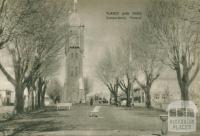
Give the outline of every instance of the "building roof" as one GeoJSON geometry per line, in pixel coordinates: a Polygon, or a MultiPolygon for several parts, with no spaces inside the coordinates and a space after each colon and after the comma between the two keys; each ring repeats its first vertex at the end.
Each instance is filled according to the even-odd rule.
{"type": "Polygon", "coordinates": [[[71,13],[70,11],[69,20],[69,25],[72,26],[80,26],[81,25],[81,21],[79,15],[77,11],[77,7],[78,1],[76,0],[74,0],[73,7],[73,9],[71,13]]]}

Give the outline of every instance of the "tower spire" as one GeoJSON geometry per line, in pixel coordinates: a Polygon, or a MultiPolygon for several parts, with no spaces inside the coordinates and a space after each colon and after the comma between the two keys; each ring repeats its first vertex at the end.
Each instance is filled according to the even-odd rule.
{"type": "Polygon", "coordinates": [[[76,4],[79,2],[76,0],[74,0],[74,4],[73,7],[74,13],[76,10],[76,4]]]}

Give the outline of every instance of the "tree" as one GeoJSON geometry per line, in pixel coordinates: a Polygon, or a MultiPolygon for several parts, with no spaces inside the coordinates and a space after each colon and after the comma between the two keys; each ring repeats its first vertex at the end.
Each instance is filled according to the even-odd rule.
{"type": "Polygon", "coordinates": [[[50,98],[51,99],[52,99],[54,103],[59,102],[61,98],[62,87],[59,82],[59,81],[55,79],[51,81],[50,80],[50,84],[48,84],[47,89],[47,93],[50,98]]]}
{"type": "Polygon", "coordinates": [[[132,58],[133,54],[132,49],[132,42],[131,37],[124,37],[123,39],[122,37],[122,42],[120,46],[117,47],[117,53],[115,54],[118,54],[116,58],[117,58],[118,67],[119,71],[118,69],[119,74],[120,74],[118,83],[120,88],[126,95],[126,106],[129,107],[131,106],[131,98],[130,100],[132,87],[133,82],[134,72],[135,72],[134,61],[132,58]]]}
{"type": "Polygon", "coordinates": [[[8,0],[0,0],[0,33],[0,49],[4,48],[7,43],[11,40],[15,30],[15,28],[21,20],[23,17],[22,11],[24,10],[23,4],[24,0],[14,0],[16,1],[8,0]]]}
{"type": "Polygon", "coordinates": [[[15,103],[17,112],[19,113],[23,112],[24,104],[24,90],[26,87],[26,85],[27,79],[29,75],[27,74],[29,67],[29,60],[31,60],[33,54],[29,53],[29,51],[34,51],[34,47],[26,46],[27,42],[26,43],[22,43],[24,36],[23,38],[17,37],[17,39],[15,39],[14,44],[11,44],[8,49],[10,54],[12,57],[13,66],[14,70],[14,77],[9,73],[8,73],[4,67],[0,64],[0,68],[3,73],[12,84],[14,85],[15,89],[16,99],[15,103]]]}
{"type": "Polygon", "coordinates": [[[35,89],[36,95],[36,102],[35,106],[38,110],[39,109],[44,107],[44,99],[46,91],[48,80],[48,78],[54,75],[57,71],[60,64],[61,53],[63,48],[64,48],[64,42],[65,32],[64,25],[66,24],[59,25],[61,24],[57,24],[61,21],[65,21],[66,20],[62,20],[68,11],[67,4],[64,0],[58,1],[49,1],[31,0],[33,1],[29,1],[28,6],[31,6],[28,9],[27,13],[31,13],[31,16],[27,16],[23,21],[27,23],[22,25],[24,32],[31,35],[34,39],[34,44],[36,47],[35,54],[37,54],[33,57],[32,66],[30,70],[30,75],[28,80],[29,82],[29,87],[34,89],[29,89],[29,91],[32,95],[32,91],[35,89]]]}
{"type": "Polygon", "coordinates": [[[87,96],[92,90],[92,83],[90,78],[89,77],[85,77],[84,80],[84,90],[85,98],[85,102],[87,100],[87,96]]]}
{"type": "Polygon", "coordinates": [[[168,59],[166,61],[162,61],[175,71],[180,89],[181,95],[181,100],[189,100],[189,88],[191,84],[199,72],[199,32],[198,21],[200,21],[196,17],[198,13],[198,10],[189,13],[190,10],[194,10],[193,5],[190,1],[186,1],[170,0],[171,1],[163,0],[153,0],[147,9],[147,18],[148,26],[152,32],[150,34],[154,37],[154,41],[158,44],[162,45],[164,50],[166,49],[168,59]]]}
{"type": "Polygon", "coordinates": [[[131,106],[130,93],[132,85],[130,77],[128,73],[126,73],[126,76],[125,74],[124,79],[121,78],[119,82],[119,86],[121,89],[126,95],[126,106],[129,107],[131,106]]]}
{"type": "Polygon", "coordinates": [[[160,71],[162,67],[162,65],[161,61],[163,60],[164,56],[162,55],[163,53],[163,51],[158,48],[160,47],[156,45],[153,40],[155,38],[151,37],[154,35],[149,35],[149,31],[148,26],[144,20],[138,30],[134,37],[135,37],[134,42],[132,45],[133,49],[133,59],[135,60],[134,65],[138,72],[138,77],[134,76],[136,77],[134,78],[137,84],[144,90],[146,103],[146,107],[149,108],[151,107],[151,88],[155,80],[157,80],[160,74],[160,71]],[[143,77],[143,80],[141,80],[141,77],[143,77]]]}
{"type": "Polygon", "coordinates": [[[118,102],[118,80],[119,76],[118,78],[117,66],[115,62],[116,62],[115,59],[117,58],[115,58],[113,53],[115,52],[111,52],[108,48],[105,53],[105,56],[103,57],[102,58],[98,64],[96,68],[96,72],[98,77],[106,86],[112,95],[113,95],[115,104],[116,106],[118,102]]]}
{"type": "Polygon", "coordinates": [[[105,55],[99,63],[98,67],[97,65],[97,70],[98,76],[104,83],[108,88],[113,96],[114,96],[115,102],[116,105],[118,102],[118,90],[119,88],[125,93],[127,102],[126,105],[126,106],[130,107],[131,105],[130,97],[130,93],[133,81],[133,70],[134,72],[133,66],[132,53],[131,48],[131,44],[130,40],[124,39],[122,39],[122,43],[114,48],[109,49],[109,48],[106,50],[105,55]]]}
{"type": "Polygon", "coordinates": [[[42,81],[44,80],[53,73],[55,73],[57,64],[59,64],[58,57],[63,46],[61,46],[61,42],[63,42],[64,36],[63,31],[58,31],[61,33],[55,33],[59,30],[63,30],[62,25],[58,25],[56,21],[60,21],[61,17],[57,15],[63,15],[61,11],[62,7],[66,5],[61,1],[57,2],[51,1],[29,0],[24,2],[25,8],[22,13],[24,18],[20,21],[15,29],[15,34],[12,39],[12,40],[8,49],[12,57],[14,73],[15,73],[14,78],[11,74],[7,72],[5,68],[0,64],[0,69],[11,83],[15,86],[16,98],[16,104],[15,108],[18,113],[22,113],[24,105],[24,90],[27,86],[28,89],[33,88],[32,92],[35,88],[38,95],[37,104],[39,104],[39,108],[41,105],[41,100],[44,100],[44,98],[46,87],[45,87],[47,82],[42,81]],[[36,88],[36,82],[38,86],[36,88]]]}
{"type": "MultiPolygon", "coordinates": [[[[18,41],[13,38],[15,35],[16,37],[16,28],[23,17],[23,13],[24,9],[25,8],[23,3],[26,1],[22,0],[18,0],[14,1],[10,0],[1,0],[0,3],[0,49],[7,47],[4,45],[9,45],[10,43],[8,42],[13,41],[13,43],[16,43],[16,45],[10,45],[10,47],[7,46],[8,48],[9,51],[12,56],[13,64],[15,68],[14,70],[14,74],[15,78],[12,77],[14,76],[7,72],[6,67],[5,69],[1,63],[0,64],[0,68],[1,70],[8,80],[9,81],[14,85],[16,91],[17,90],[24,90],[24,87],[21,82],[22,78],[20,74],[25,74],[26,68],[24,69],[20,68],[23,67],[20,65],[27,65],[24,60],[21,59],[21,55],[18,49],[19,45],[18,46],[18,41]],[[19,64],[22,62],[23,61],[23,64],[19,64]]],[[[23,103],[23,92],[19,91],[20,92],[16,93],[16,97],[19,97],[19,99],[16,99],[16,110],[17,108],[20,113],[22,111],[23,103]]],[[[25,47],[25,52],[27,51],[25,47]]]]}

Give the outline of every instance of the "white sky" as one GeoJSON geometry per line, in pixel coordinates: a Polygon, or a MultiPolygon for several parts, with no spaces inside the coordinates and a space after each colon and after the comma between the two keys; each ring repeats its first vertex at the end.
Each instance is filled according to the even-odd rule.
{"type": "MultiPolygon", "coordinates": [[[[93,91],[96,92],[107,91],[104,85],[96,78],[95,73],[95,67],[99,60],[103,54],[106,46],[114,46],[120,43],[120,37],[124,36],[129,31],[140,23],[140,20],[129,19],[127,20],[110,20],[106,19],[106,12],[116,11],[123,12],[143,12],[147,0],[78,0],[78,11],[82,22],[85,26],[84,43],[85,48],[84,57],[84,76],[89,76],[93,81],[93,91]]],[[[177,89],[177,81],[174,82],[175,74],[168,70],[162,74],[161,77],[167,77],[173,79],[168,81],[171,86],[171,81],[177,89]]],[[[12,84],[8,83],[5,77],[4,77],[0,71],[0,89],[9,87],[13,89],[12,84]]],[[[60,69],[60,74],[58,74],[58,78],[59,78],[62,84],[64,83],[65,67],[64,57],[63,56],[62,65],[60,69]]],[[[159,86],[163,87],[159,82],[154,88],[160,88],[159,86]]],[[[0,51],[0,56],[6,56],[3,51],[0,51]]]]}

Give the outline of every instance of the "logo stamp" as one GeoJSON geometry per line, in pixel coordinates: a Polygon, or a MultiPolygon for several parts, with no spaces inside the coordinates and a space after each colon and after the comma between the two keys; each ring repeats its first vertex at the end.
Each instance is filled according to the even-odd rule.
{"type": "Polygon", "coordinates": [[[168,131],[173,132],[192,132],[196,131],[196,115],[198,111],[196,105],[191,101],[177,101],[170,103],[167,108],[168,114],[168,131]]]}

